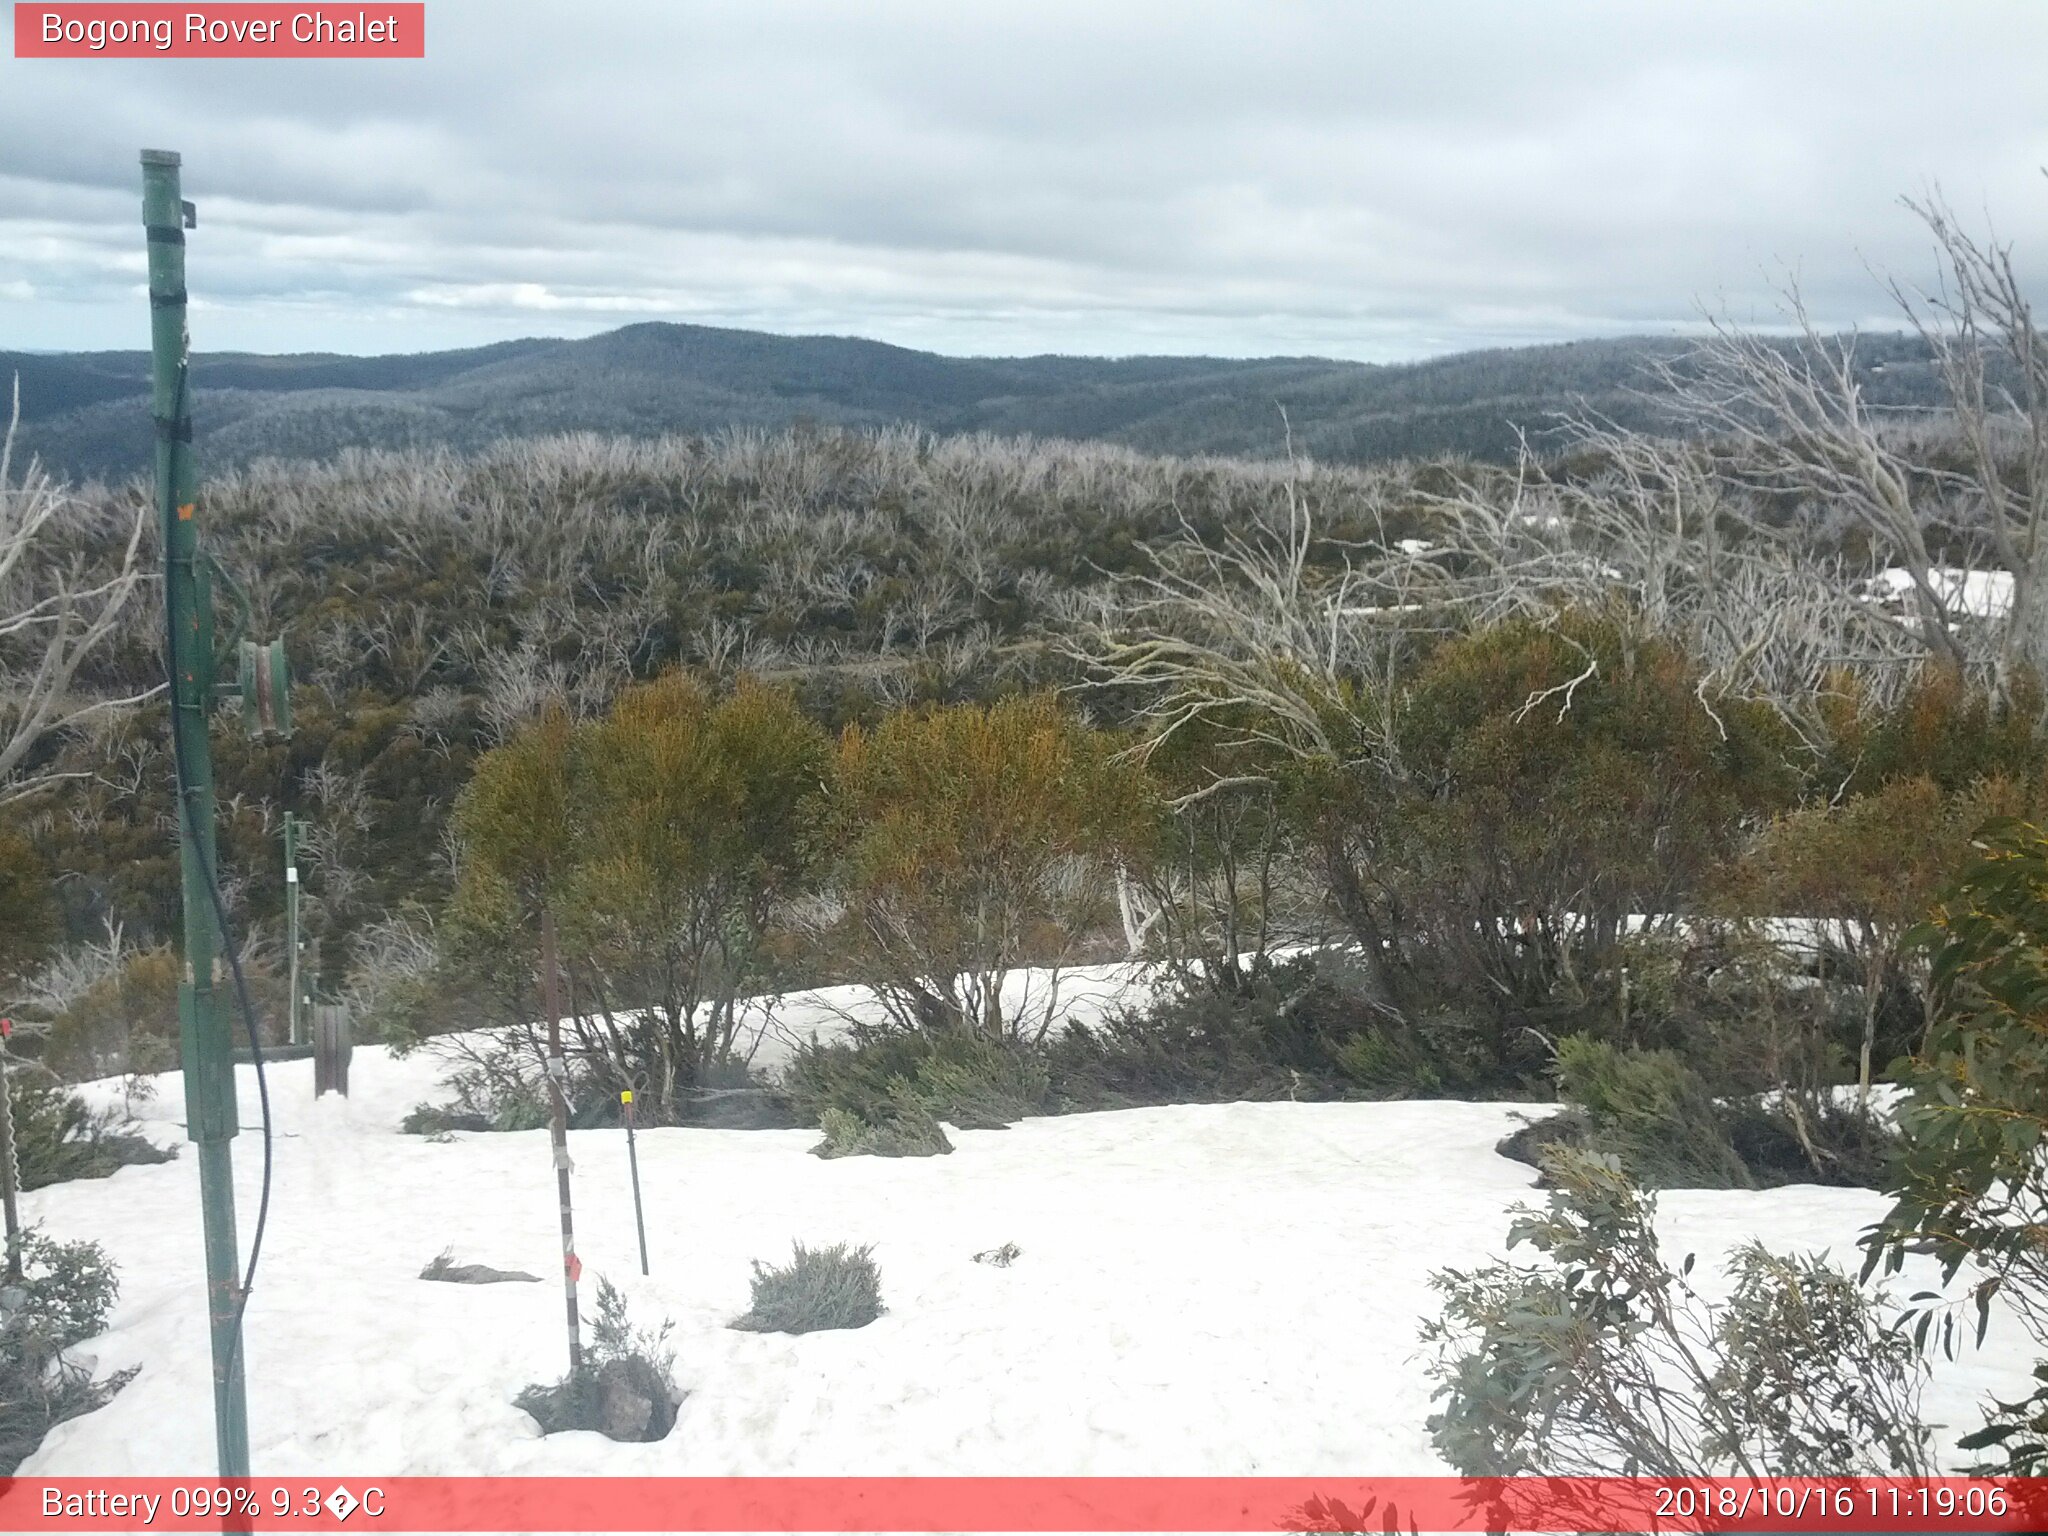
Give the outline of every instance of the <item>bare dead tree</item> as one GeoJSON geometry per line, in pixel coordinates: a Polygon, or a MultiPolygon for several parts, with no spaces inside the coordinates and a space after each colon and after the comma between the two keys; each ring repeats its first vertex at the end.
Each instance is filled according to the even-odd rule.
{"type": "Polygon", "coordinates": [[[13,460],[20,417],[20,387],[16,376],[7,433],[0,440],[0,691],[0,800],[16,798],[49,782],[52,774],[22,771],[32,751],[50,734],[92,714],[141,702],[158,690],[153,687],[127,697],[81,697],[72,687],[82,664],[113,635],[142,580],[139,552],[147,508],[135,507],[123,542],[113,541],[113,559],[95,567],[70,547],[82,533],[86,510],[31,459],[16,477],[13,460]]]}
{"type": "Polygon", "coordinates": [[[1717,318],[1698,348],[1653,365],[1669,405],[1684,425],[1716,441],[1718,474],[1725,482],[1824,508],[1862,530],[1884,563],[1904,572],[1914,611],[1902,623],[1913,649],[1987,678],[2004,693],[2022,669],[2048,676],[2048,350],[2006,245],[1972,237],[1937,196],[1907,203],[1934,235],[1944,274],[1932,291],[1915,292],[1893,279],[1888,290],[1931,351],[1946,399],[1931,423],[1960,455],[1928,453],[1927,435],[1901,432],[1901,413],[1876,410],[1867,399],[1855,339],[1821,336],[1793,284],[1784,295],[1793,335],[1789,343],[1751,333],[1717,318]],[[1936,561],[1932,540],[1939,531],[1960,535],[1975,547],[1967,554],[2010,580],[2009,600],[1971,594],[1958,573],[1936,561]]]}
{"type": "Polygon", "coordinates": [[[1934,235],[1946,270],[1946,282],[1932,294],[1910,295],[1895,281],[1891,293],[1929,346],[1946,389],[1955,432],[1966,448],[1971,469],[1965,500],[1969,528],[1980,534],[1997,565],[2012,576],[2012,595],[2001,628],[1997,673],[2003,686],[2021,665],[2048,678],[2048,347],[2012,262],[2011,246],[1970,236],[1938,195],[1907,203],[1934,235]]]}

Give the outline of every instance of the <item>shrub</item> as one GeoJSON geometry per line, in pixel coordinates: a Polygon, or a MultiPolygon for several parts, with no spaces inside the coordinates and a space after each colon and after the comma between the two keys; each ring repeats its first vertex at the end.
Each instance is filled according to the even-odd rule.
{"type": "Polygon", "coordinates": [[[1705,706],[1699,668],[1670,641],[1643,634],[1639,619],[1618,609],[1513,621],[1444,642],[1401,687],[1360,690],[1337,710],[1352,731],[1333,758],[1309,762],[1296,793],[1332,901],[1391,1000],[1410,1013],[1454,1006],[1480,1027],[1493,1073],[1506,1080],[1540,1075],[1547,1040],[1587,1027],[1590,1016],[1613,1011],[1619,949],[1630,913],[1668,914],[1691,909],[1755,815],[1788,799],[1794,787],[1775,720],[1762,708],[1724,700],[1705,706]]]}
{"type": "Polygon", "coordinates": [[[581,1371],[568,1374],[553,1384],[528,1386],[515,1400],[515,1405],[532,1416],[546,1435],[568,1430],[594,1431],[618,1441],[647,1442],[662,1440],[673,1426],[683,1396],[673,1380],[674,1351],[666,1344],[673,1325],[669,1319],[652,1333],[632,1328],[623,1296],[609,1281],[599,1278],[597,1306],[581,1371]]]}
{"type": "Polygon", "coordinates": [[[1117,859],[1134,855],[1153,835],[1151,797],[1143,773],[1119,758],[1116,739],[1066,714],[1049,695],[894,714],[871,731],[850,725],[837,746],[829,798],[829,826],[840,855],[839,887],[845,911],[828,935],[836,959],[874,990],[896,1027],[912,1031],[976,1033],[992,1041],[1042,1039],[1057,1020],[1058,1003],[1050,988],[1021,1005],[1004,998],[1004,979],[1019,967],[1064,964],[1113,914],[1108,881],[1117,859]]]}
{"type": "Polygon", "coordinates": [[[455,1131],[485,1132],[495,1128],[491,1120],[483,1114],[450,1106],[421,1103],[405,1116],[400,1127],[402,1133],[426,1136],[431,1139],[448,1137],[455,1131]]]}
{"type": "Polygon", "coordinates": [[[1751,916],[1766,917],[1796,914],[1818,923],[1828,938],[1827,952],[1848,962],[1842,967],[1860,995],[1859,1022],[1855,1037],[1860,1095],[1866,1102],[1875,1070],[1916,1047],[1926,1019],[1917,1003],[1921,978],[1908,937],[1968,861],[1973,830],[1992,817],[2019,809],[2027,796],[2022,786],[2001,778],[1946,792],[1930,777],[1898,778],[1859,796],[1801,808],[1772,820],[1738,864],[1730,885],[1751,916]]]}
{"type": "Polygon", "coordinates": [[[74,1093],[33,1068],[19,1064],[9,1072],[8,1082],[22,1190],[31,1190],[71,1179],[107,1177],[121,1166],[167,1162],[176,1156],[176,1147],[160,1147],[138,1134],[120,1129],[112,1111],[95,1111],[74,1093]]]}
{"type": "MultiPolygon", "coordinates": [[[[779,958],[770,940],[771,920],[807,872],[827,742],[786,691],[743,681],[723,698],[684,674],[672,672],[623,692],[603,719],[577,724],[555,707],[481,760],[457,810],[467,855],[446,926],[449,958],[492,973],[503,953],[529,955],[537,927],[553,922],[571,1015],[565,1025],[569,1052],[608,1100],[631,1087],[644,1119],[682,1122],[701,1089],[739,1064],[740,1000],[770,987],[779,958]]],[[[498,983],[523,1021],[535,1011],[523,976],[507,975],[498,983]]]]}
{"type": "Polygon", "coordinates": [[[785,1071],[780,1090],[793,1112],[814,1123],[832,1109],[874,1126],[902,1117],[942,1119],[964,1129],[996,1129],[1044,1108],[1049,1084],[1042,1058],[1028,1047],[959,1033],[911,1034],[862,1030],[850,1042],[802,1045],[785,1071]]]}
{"type": "Polygon", "coordinates": [[[816,1155],[826,1159],[859,1155],[896,1156],[922,1156],[948,1154],[954,1150],[940,1123],[918,1104],[909,1101],[898,1112],[872,1122],[844,1109],[827,1109],[819,1120],[824,1139],[811,1151],[816,1155]]]}
{"type": "Polygon", "coordinates": [[[168,946],[123,955],[108,971],[88,984],[55,1015],[43,1045],[42,1059],[56,1071],[75,1080],[126,1072],[160,1072],[177,1064],[177,984],[181,962],[168,946]]]}
{"type": "Polygon", "coordinates": [[[1619,1050],[1581,1034],[1559,1042],[1556,1069],[1560,1097],[1579,1108],[1587,1125],[1587,1142],[1593,1149],[1612,1155],[1638,1180],[1652,1188],[1694,1187],[1747,1188],[1754,1181],[1730,1141],[1724,1114],[1698,1075],[1668,1051],[1619,1050]]]}
{"type": "Polygon", "coordinates": [[[1540,1167],[1542,1146],[1557,1142],[1613,1156],[1641,1184],[1653,1188],[1753,1188],[1800,1182],[1873,1186],[1894,1140],[1892,1133],[1868,1110],[1832,1097],[1789,1090],[1746,1091],[1741,1071],[1729,1073],[1734,1082],[1714,1083],[1674,1051],[1623,1048],[1579,1034],[1560,1041],[1555,1069],[1564,1113],[1510,1136],[1497,1150],[1540,1167]]]}
{"type": "Polygon", "coordinates": [[[1254,965],[1234,991],[1183,982],[1141,1011],[1124,1011],[1092,1027],[1076,1024],[1046,1044],[1053,1098],[1064,1109],[1114,1108],[1126,1105],[1296,1098],[1312,1100],[1402,1097],[1486,1086],[1468,1039],[1448,1015],[1411,1024],[1377,1003],[1363,985],[1331,957],[1300,956],[1254,965]]]}
{"type": "Polygon", "coordinates": [[[794,1260],[783,1268],[772,1268],[756,1260],[753,1266],[752,1301],[749,1311],[733,1321],[731,1327],[749,1331],[797,1333],[863,1327],[884,1312],[879,1290],[879,1272],[870,1247],[852,1248],[842,1243],[826,1249],[806,1249],[801,1243],[794,1245],[794,1260]]]}
{"type": "Polygon", "coordinates": [[[119,1290],[117,1275],[102,1246],[93,1242],[59,1243],[31,1231],[23,1240],[23,1277],[18,1300],[0,1316],[0,1476],[10,1475],[55,1424],[101,1407],[134,1376],[133,1369],[96,1382],[87,1370],[65,1357],[64,1350],[103,1331],[119,1290]]]}
{"type": "MultiPolygon", "coordinates": [[[[1865,1236],[1865,1276],[1881,1266],[1896,1272],[1909,1251],[1933,1254],[1948,1284],[1967,1264],[1980,1276],[1966,1294],[1980,1344],[1989,1325],[1991,1300],[2002,1293],[2039,1351],[2048,1345],[2048,1177],[2048,831],[2036,823],[2009,821],[1986,827],[1977,840],[1980,855],[1937,907],[1920,940],[1936,946],[1932,966],[1934,1019],[1925,1050],[1900,1071],[1907,1096],[1899,1109],[1901,1148],[1886,1185],[1895,1205],[1865,1236]]],[[[2048,1367],[2036,1366],[2041,1385],[2027,1400],[1996,1404],[1985,1426],[1963,1443],[1997,1456],[1987,1471],[2038,1472],[2048,1455],[2048,1367]]],[[[1945,1299],[1926,1292],[1915,1298],[1914,1334],[1924,1343],[1938,1319],[1944,1348],[1954,1349],[1958,1310],[1945,1299]]]]}
{"type": "Polygon", "coordinates": [[[1444,1299],[1443,1316],[1423,1327],[1442,1408],[1428,1422],[1438,1452],[1462,1475],[1927,1475],[1933,1467],[1918,1402],[1925,1369],[1910,1340],[1884,1325],[1883,1302],[1817,1257],[1785,1258],[1752,1243],[1733,1255],[1729,1300],[1710,1304],[1687,1284],[1692,1255],[1673,1270],[1660,1251],[1653,1227],[1654,1203],[1634,1187],[1611,1158],[1554,1150],[1545,1165],[1553,1186],[1546,1211],[1518,1208],[1508,1242],[1537,1249],[1540,1263],[1438,1273],[1432,1282],[1444,1299]]]}

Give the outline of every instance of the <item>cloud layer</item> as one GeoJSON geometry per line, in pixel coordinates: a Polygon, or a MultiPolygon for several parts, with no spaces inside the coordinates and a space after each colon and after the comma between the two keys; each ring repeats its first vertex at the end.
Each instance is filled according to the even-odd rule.
{"type": "Polygon", "coordinates": [[[2038,110],[2048,62],[2048,7],[2011,3],[1460,3],[1004,4],[430,0],[425,61],[0,60],[0,347],[133,347],[145,341],[136,149],[179,148],[203,222],[192,246],[195,344],[261,350],[414,350],[536,334],[582,335],[645,317],[868,336],[955,353],[1301,352],[1384,361],[1489,344],[1680,327],[1705,304],[1767,319],[1773,279],[1792,269],[1827,323],[1884,323],[1887,309],[1871,268],[1931,278],[1926,238],[1895,199],[1939,184],[1961,211],[2015,242],[2028,272],[2048,275],[2048,119],[2038,110]]]}

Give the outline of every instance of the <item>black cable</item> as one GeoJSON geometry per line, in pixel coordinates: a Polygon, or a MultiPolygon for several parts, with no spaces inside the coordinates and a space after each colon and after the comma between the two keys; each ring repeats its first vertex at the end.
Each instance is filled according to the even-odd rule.
{"type": "MultiPolygon", "coordinates": [[[[188,792],[190,778],[175,662],[175,633],[167,584],[165,607],[165,663],[171,698],[171,737],[181,825],[187,847],[191,848],[214,909],[221,947],[227,958],[248,1036],[261,1102],[263,1165],[259,1208],[237,1306],[228,1369],[238,1364],[245,1316],[266,1228],[273,1174],[273,1138],[271,1108],[257,1019],[234,944],[226,904],[212,862],[192,820],[188,792]]],[[[166,557],[175,513],[175,487],[166,474],[162,509],[166,557]]],[[[183,419],[190,359],[181,359],[171,418],[173,422],[183,419]]],[[[230,1091],[234,1089],[232,1062],[229,1071],[230,1091]]],[[[232,1186],[227,1193],[232,1204],[232,1186]]]]}

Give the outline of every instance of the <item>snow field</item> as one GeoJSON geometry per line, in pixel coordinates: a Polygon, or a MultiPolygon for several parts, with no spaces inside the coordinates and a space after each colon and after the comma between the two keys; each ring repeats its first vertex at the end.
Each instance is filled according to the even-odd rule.
{"type": "MultiPolygon", "coordinates": [[[[310,1060],[271,1065],[276,1168],[269,1228],[248,1314],[246,1349],[252,1464],[261,1475],[688,1474],[1404,1475],[1446,1471],[1427,1443],[1428,1385],[1416,1326],[1434,1308],[1429,1273],[1502,1255],[1510,1205],[1540,1201],[1529,1170],[1492,1150],[1526,1110],[1460,1102],[1177,1106],[1028,1120],[1004,1131],[950,1131],[956,1153],[927,1159],[811,1158],[815,1131],[643,1130],[638,1138],[652,1276],[639,1276],[623,1131],[572,1131],[576,1228],[587,1317],[600,1274],[623,1289],[641,1326],[673,1317],[677,1381],[689,1394],[673,1433],[659,1444],[620,1444],[583,1432],[544,1438],[510,1399],[566,1367],[554,1182],[546,1132],[463,1135],[441,1144],[397,1132],[403,1113],[435,1093],[445,1061],[358,1048],[349,1100],[312,1101],[310,1060]],[[751,1260],[786,1261],[792,1241],[873,1243],[888,1314],[865,1329],[793,1337],[736,1332],[724,1325],[747,1306],[751,1260]],[[472,1287],[420,1281],[417,1271],[445,1247],[457,1258],[540,1274],[544,1283],[472,1287]],[[1010,1241],[1022,1254],[1009,1269],[973,1263],[972,1254],[1010,1241]]],[[[21,1474],[208,1475],[214,1465],[196,1161],[187,1147],[176,1161],[28,1194],[24,1216],[60,1239],[98,1238],[118,1262],[123,1290],[110,1332],[80,1349],[102,1372],[139,1364],[141,1373],[106,1409],[57,1427],[21,1474]]],[[[1722,1255],[1753,1235],[1777,1249],[1825,1249],[1853,1269],[1856,1236],[1888,1203],[1871,1192],[1798,1186],[1767,1192],[1666,1192],[1659,1225],[1673,1255],[1698,1251],[1702,1289],[1713,1290],[1722,1255]]],[[[1977,1423],[1981,1395],[2019,1390],[2028,1366],[2014,1322],[1995,1316],[1987,1349],[1939,1366],[1926,1404],[1947,1445],[1977,1423]]],[[[254,1071],[243,1066],[236,1171],[244,1252],[254,1223],[261,1163],[254,1071]]],[[[183,1142],[181,1082],[173,1072],[135,1110],[155,1139],[183,1142]]],[[[815,996],[788,1000],[800,1034],[844,1015],[815,996]]],[[[1897,1296],[1936,1282],[1930,1265],[1893,1282],[1897,1296]]],[[[1100,1007],[1113,984],[1094,976],[1085,1007],[1100,1007]]]]}

